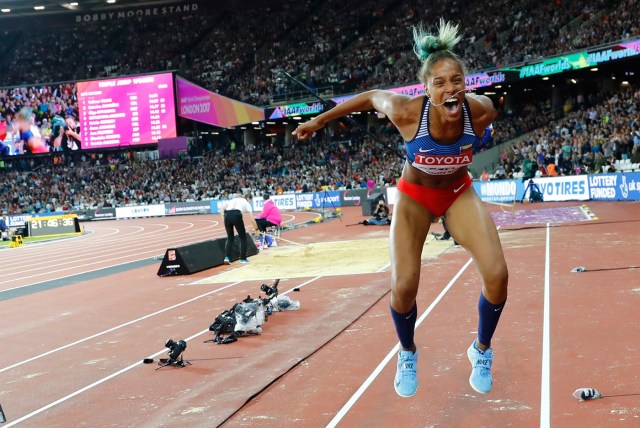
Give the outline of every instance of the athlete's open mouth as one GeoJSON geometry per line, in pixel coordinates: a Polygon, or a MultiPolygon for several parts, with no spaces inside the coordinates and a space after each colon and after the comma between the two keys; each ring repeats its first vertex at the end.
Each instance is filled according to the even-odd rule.
{"type": "Polygon", "coordinates": [[[449,113],[453,114],[457,113],[458,109],[460,105],[460,101],[456,98],[453,97],[448,99],[444,102],[444,106],[449,113]]]}

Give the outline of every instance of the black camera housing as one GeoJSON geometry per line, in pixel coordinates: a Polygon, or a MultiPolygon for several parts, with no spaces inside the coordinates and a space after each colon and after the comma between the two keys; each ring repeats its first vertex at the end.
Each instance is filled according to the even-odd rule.
{"type": "Polygon", "coordinates": [[[260,289],[266,294],[269,295],[275,294],[277,292],[277,288],[273,287],[270,287],[270,286],[266,284],[262,284],[260,289]]]}
{"type": "Polygon", "coordinates": [[[165,347],[170,349],[168,355],[171,362],[177,360],[187,347],[187,343],[183,340],[174,341],[173,339],[168,339],[165,344],[165,347]]]}
{"type": "Polygon", "coordinates": [[[270,286],[266,284],[262,284],[260,288],[267,296],[268,299],[272,299],[272,298],[277,296],[278,292],[278,289],[279,279],[275,279],[274,284],[270,286]]]}

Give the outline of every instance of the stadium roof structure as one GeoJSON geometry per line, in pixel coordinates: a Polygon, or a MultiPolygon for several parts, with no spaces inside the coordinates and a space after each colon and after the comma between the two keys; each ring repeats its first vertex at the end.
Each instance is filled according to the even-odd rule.
{"type": "Polygon", "coordinates": [[[115,7],[119,8],[128,7],[147,7],[152,6],[184,4],[186,1],[174,0],[116,0],[112,3],[108,3],[107,0],[0,0],[0,18],[22,17],[29,16],[39,16],[43,14],[68,13],[72,12],[83,13],[108,10],[115,7]],[[34,9],[37,7],[43,7],[43,9],[34,9]]]}

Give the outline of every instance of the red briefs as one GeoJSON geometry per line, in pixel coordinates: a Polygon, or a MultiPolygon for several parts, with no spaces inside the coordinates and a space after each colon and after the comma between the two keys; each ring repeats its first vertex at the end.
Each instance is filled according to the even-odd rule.
{"type": "Polygon", "coordinates": [[[432,188],[409,182],[402,177],[400,179],[397,186],[397,190],[409,196],[425,208],[435,217],[441,217],[447,210],[463,192],[472,185],[472,181],[467,173],[465,176],[449,185],[448,187],[439,189],[432,188]]]}

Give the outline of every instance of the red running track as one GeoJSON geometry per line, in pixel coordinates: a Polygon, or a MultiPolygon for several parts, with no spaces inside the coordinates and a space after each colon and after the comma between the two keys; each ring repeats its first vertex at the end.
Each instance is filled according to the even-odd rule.
{"type": "MultiPolygon", "coordinates": [[[[244,338],[229,346],[202,342],[212,336],[206,330],[215,316],[248,294],[257,295],[261,281],[185,285],[236,267],[218,267],[191,276],[159,278],[156,274],[164,249],[224,235],[217,216],[193,216],[87,223],[85,236],[0,251],[5,268],[0,281],[0,309],[3,321],[0,337],[5,353],[0,369],[0,401],[9,426],[220,426],[446,426],[639,426],[640,400],[637,323],[640,292],[637,269],[640,203],[589,203],[597,220],[507,227],[500,232],[510,270],[510,298],[494,340],[494,391],[483,397],[468,386],[469,364],[464,353],[476,334],[479,277],[465,250],[452,247],[435,259],[424,259],[418,304],[421,315],[415,338],[420,349],[418,394],[410,399],[398,398],[393,389],[396,338],[388,311],[389,270],[367,274],[283,279],[280,289],[285,292],[299,286],[301,292],[289,294],[302,303],[300,311],[279,313],[269,319],[261,336],[244,338]],[[165,339],[189,339],[185,355],[194,365],[179,369],[140,364],[144,356],[165,357],[165,339]],[[580,403],[570,393],[582,386],[596,387],[606,398],[580,403]],[[586,266],[586,272],[571,273],[575,266],[586,266]]],[[[364,219],[357,208],[344,208],[344,218],[282,233],[284,238],[299,243],[377,238],[388,229],[352,225],[364,219]]],[[[547,203],[517,206],[521,210],[573,205],[547,203]]],[[[314,213],[294,213],[301,222],[313,218],[314,213]]]]}

